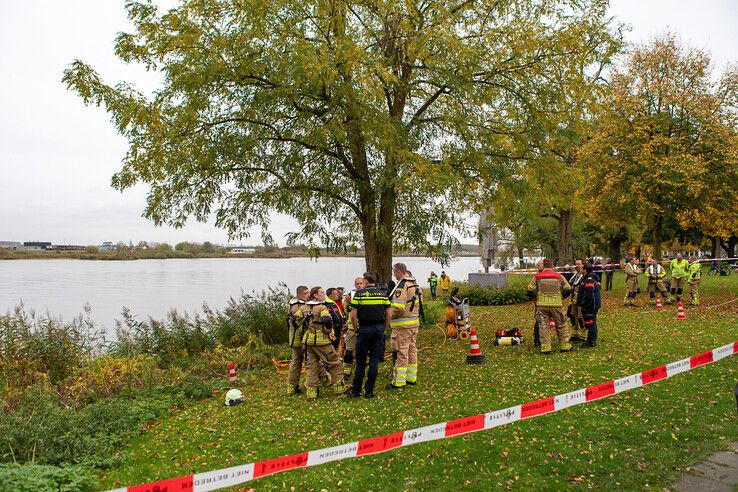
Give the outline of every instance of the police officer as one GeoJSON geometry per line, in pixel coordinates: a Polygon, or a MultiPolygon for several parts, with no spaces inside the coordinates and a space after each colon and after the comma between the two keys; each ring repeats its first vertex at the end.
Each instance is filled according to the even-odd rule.
{"type": "Polygon", "coordinates": [[[543,262],[544,270],[535,275],[528,287],[528,291],[536,294],[537,310],[536,314],[539,325],[539,331],[541,342],[541,354],[548,354],[552,351],[550,330],[547,329],[549,318],[554,320],[561,351],[564,352],[572,350],[572,346],[569,340],[567,321],[562,311],[563,303],[563,298],[571,292],[571,287],[561,274],[553,270],[553,261],[547,257],[543,262]]]}
{"type": "Polygon", "coordinates": [[[648,282],[648,288],[650,304],[655,306],[656,302],[655,298],[657,289],[663,298],[665,303],[669,304],[673,303],[666,288],[664,280],[666,272],[660,263],[654,259],[651,259],[645,271],[648,282]]]}
{"type": "Polygon", "coordinates": [[[334,394],[344,393],[344,384],[342,376],[342,365],[338,354],[331,343],[335,337],[333,329],[333,319],[325,302],[326,296],[321,287],[312,287],[306,303],[309,309],[308,315],[308,324],[303,337],[303,342],[305,346],[308,360],[307,365],[307,379],[306,383],[308,399],[314,399],[318,397],[319,367],[323,364],[329,372],[333,385],[334,394]]]}
{"type": "Polygon", "coordinates": [[[688,282],[690,295],[692,300],[691,303],[694,307],[695,306],[699,305],[699,285],[701,281],[701,264],[692,257],[689,261],[690,264],[688,274],[689,272],[689,278],[688,282]]]}
{"type": "Polygon", "coordinates": [[[689,274],[688,272],[689,264],[687,260],[683,259],[682,253],[680,251],[675,259],[672,260],[670,264],[671,272],[671,295],[674,296],[676,292],[676,298],[677,302],[680,302],[685,284],[686,285],[689,274]]]}
{"type": "Polygon", "coordinates": [[[584,349],[596,347],[598,334],[597,317],[597,313],[601,306],[601,287],[599,277],[595,270],[595,266],[588,262],[584,266],[585,273],[582,279],[578,290],[577,305],[581,308],[584,325],[588,329],[587,337],[584,344],[580,348],[584,349]]]}
{"type": "Polygon", "coordinates": [[[417,358],[417,348],[416,343],[419,325],[419,315],[421,307],[421,292],[416,280],[412,277],[405,264],[397,262],[393,267],[393,274],[398,282],[390,297],[392,316],[390,323],[392,329],[390,349],[393,355],[394,367],[392,381],[385,388],[390,389],[396,389],[401,388],[408,384],[412,385],[416,384],[418,363],[417,358]]]}
{"type": "Polygon", "coordinates": [[[302,338],[304,333],[306,316],[309,310],[306,302],[309,292],[308,286],[301,285],[296,288],[296,298],[289,302],[288,318],[289,344],[292,354],[288,374],[288,383],[287,394],[292,395],[300,392],[299,382],[304,358],[304,350],[302,338]]]}
{"type": "Polygon", "coordinates": [[[371,273],[365,273],[361,283],[354,282],[360,286],[353,296],[350,304],[351,310],[350,316],[351,324],[356,331],[356,370],[349,396],[354,397],[360,396],[367,361],[369,357],[369,367],[366,382],[364,386],[364,397],[369,398],[374,397],[374,387],[378,371],[379,362],[384,355],[385,331],[389,328],[390,312],[390,302],[385,293],[376,286],[376,276],[371,273]]]}
{"type": "Polygon", "coordinates": [[[348,317],[343,336],[344,343],[343,364],[344,381],[347,381],[351,376],[356,346],[356,326],[352,320],[351,313],[354,309],[351,305],[353,298],[357,292],[366,287],[366,283],[363,277],[357,277],[354,281],[354,285],[355,289],[347,293],[343,301],[348,317]]]}
{"type": "Polygon", "coordinates": [[[435,273],[435,272],[432,271],[429,276],[428,281],[430,288],[432,299],[432,300],[436,300],[437,292],[438,278],[435,273]]]}
{"type": "Polygon", "coordinates": [[[635,298],[638,292],[638,276],[641,272],[641,271],[636,262],[636,258],[633,256],[628,259],[624,269],[626,276],[626,294],[624,300],[624,307],[635,306],[635,298]]]}

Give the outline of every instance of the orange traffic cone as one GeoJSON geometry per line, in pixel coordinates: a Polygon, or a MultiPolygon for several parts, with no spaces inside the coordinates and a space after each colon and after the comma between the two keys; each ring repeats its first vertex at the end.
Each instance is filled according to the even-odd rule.
{"type": "Polygon", "coordinates": [[[229,361],[229,380],[230,382],[234,382],[236,380],[237,376],[234,363],[232,360],[230,363],[229,361]]]}
{"type": "Polygon", "coordinates": [[[659,295],[657,295],[656,298],[656,309],[659,310],[663,310],[664,308],[659,295]]]}
{"type": "Polygon", "coordinates": [[[556,330],[556,324],[555,322],[551,317],[549,323],[549,328],[552,330],[556,330]]]}
{"type": "Polygon", "coordinates": [[[470,351],[468,355],[466,360],[467,364],[483,364],[485,361],[485,357],[481,351],[479,345],[475,328],[471,327],[471,340],[470,351]]]}
{"type": "Polygon", "coordinates": [[[678,304],[677,312],[676,316],[677,320],[686,320],[685,310],[681,301],[679,301],[678,304]]]}

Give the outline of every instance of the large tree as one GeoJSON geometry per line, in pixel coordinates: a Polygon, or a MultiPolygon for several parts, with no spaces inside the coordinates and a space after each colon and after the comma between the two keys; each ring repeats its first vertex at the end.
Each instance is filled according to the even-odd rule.
{"type": "Polygon", "coordinates": [[[590,194],[599,197],[602,215],[611,215],[610,223],[623,219],[623,224],[639,222],[649,236],[655,258],[661,258],[661,246],[669,230],[677,230],[679,217],[712,216],[735,212],[735,205],[719,184],[735,182],[736,166],[735,126],[727,119],[729,99],[719,83],[714,82],[711,77],[709,56],[702,51],[681,46],[674,35],[667,34],[633,50],[624,66],[613,74],[610,99],[600,119],[597,132],[586,144],[581,155],[591,168],[590,194]]]}
{"type": "Polygon", "coordinates": [[[104,105],[130,146],[121,171],[114,176],[113,185],[122,190],[141,182],[150,186],[145,216],[160,224],[183,225],[189,216],[204,221],[214,213],[217,224],[236,237],[259,225],[266,237],[272,211],[292,215],[302,226],[290,239],[317,241],[328,246],[364,242],[367,268],[388,277],[393,247],[419,249],[436,256],[452,241],[451,233],[464,226],[462,211],[481,188],[492,185],[505,171],[510,141],[523,137],[507,111],[529,110],[536,82],[570,55],[581,51],[592,30],[599,29],[608,2],[601,0],[499,0],[495,2],[414,0],[189,0],[161,15],[151,2],[126,4],[136,32],[119,34],[115,53],[126,62],[138,62],[163,74],[163,87],[148,97],[127,84],[106,85],[90,66],[76,60],[66,72],[63,80],[89,104],[104,105]]]}

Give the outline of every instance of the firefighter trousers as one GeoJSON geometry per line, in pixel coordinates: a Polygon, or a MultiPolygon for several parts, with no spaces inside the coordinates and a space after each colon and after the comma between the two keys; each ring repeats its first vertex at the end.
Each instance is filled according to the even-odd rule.
{"type": "Polygon", "coordinates": [[[418,325],[410,327],[400,327],[392,329],[390,348],[393,354],[394,364],[392,383],[395,386],[405,386],[407,382],[415,383],[417,379],[417,348],[416,343],[418,331],[418,325]]]}

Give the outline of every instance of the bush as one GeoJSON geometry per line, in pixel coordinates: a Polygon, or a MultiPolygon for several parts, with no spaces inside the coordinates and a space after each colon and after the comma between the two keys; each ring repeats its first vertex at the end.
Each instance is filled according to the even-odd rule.
{"type": "Polygon", "coordinates": [[[31,464],[12,464],[8,465],[0,465],[0,483],[4,492],[33,492],[50,490],[64,492],[84,492],[96,490],[96,483],[90,471],[83,467],[73,466],[61,468],[55,466],[31,464]]]}
{"type": "Polygon", "coordinates": [[[113,465],[115,453],[125,441],[140,431],[145,424],[168,413],[169,409],[183,401],[180,395],[171,392],[161,393],[151,392],[132,399],[109,398],[95,402],[79,410],[62,407],[55,395],[40,388],[34,388],[28,391],[17,407],[0,420],[0,462],[35,462],[54,465],[69,464],[82,464],[94,467],[108,467],[113,465]]]}
{"type": "Polygon", "coordinates": [[[529,300],[526,288],[518,285],[500,289],[496,288],[485,288],[477,286],[469,286],[462,283],[459,287],[459,291],[456,296],[458,299],[468,298],[470,305],[481,306],[507,305],[528,302],[529,300]]]}
{"type": "Polygon", "coordinates": [[[91,359],[104,344],[104,338],[89,319],[89,306],[85,306],[85,312],[70,322],[64,323],[52,318],[37,318],[33,312],[27,314],[22,304],[14,312],[0,316],[0,389],[11,387],[25,387],[40,382],[57,383],[67,378],[91,359]]]}

